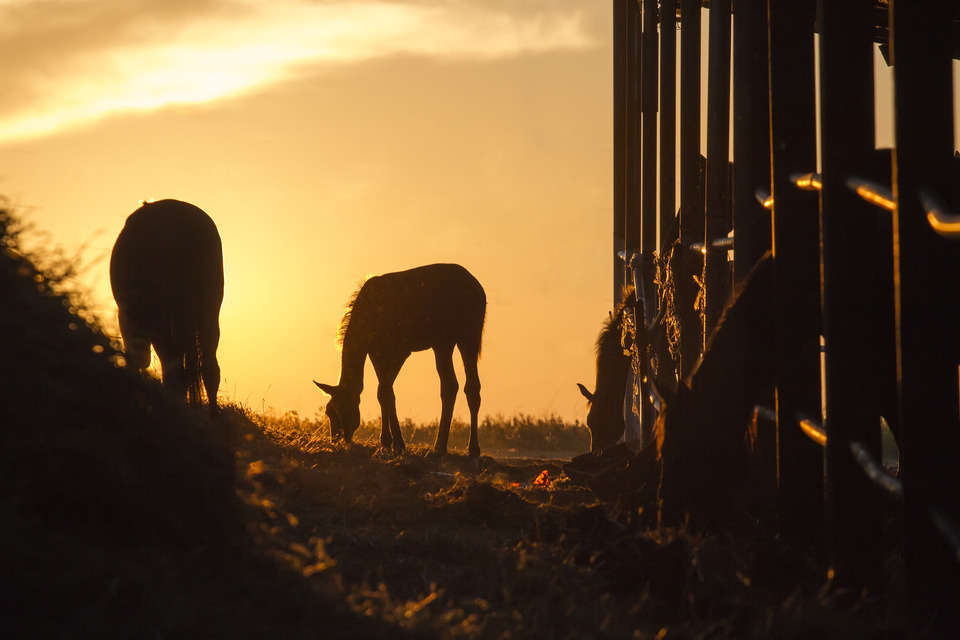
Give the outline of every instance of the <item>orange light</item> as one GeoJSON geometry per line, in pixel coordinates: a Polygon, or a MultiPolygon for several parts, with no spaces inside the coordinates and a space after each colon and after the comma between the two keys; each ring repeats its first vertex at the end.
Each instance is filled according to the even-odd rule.
{"type": "Polygon", "coordinates": [[[548,470],[544,469],[546,470],[541,471],[533,483],[534,486],[541,486],[545,487],[548,486],[550,479],[548,470]]]}
{"type": "Polygon", "coordinates": [[[867,201],[890,211],[894,210],[896,206],[895,202],[872,190],[864,186],[858,186],[856,192],[860,197],[867,201]]]}

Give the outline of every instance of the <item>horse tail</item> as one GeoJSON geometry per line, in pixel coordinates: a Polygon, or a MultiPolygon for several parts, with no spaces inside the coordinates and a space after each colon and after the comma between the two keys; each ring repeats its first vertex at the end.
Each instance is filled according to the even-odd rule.
{"type": "Polygon", "coordinates": [[[201,372],[202,363],[199,340],[199,333],[195,326],[189,332],[187,336],[188,340],[185,344],[184,355],[184,360],[188,403],[192,406],[199,406],[202,402],[202,395],[201,372]]]}

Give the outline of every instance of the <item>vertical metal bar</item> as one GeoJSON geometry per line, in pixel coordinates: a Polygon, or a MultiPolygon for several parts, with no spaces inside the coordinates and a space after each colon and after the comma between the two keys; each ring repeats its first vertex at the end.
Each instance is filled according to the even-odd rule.
{"type": "MultiPolygon", "coordinates": [[[[641,12],[638,0],[626,0],[624,16],[626,33],[625,38],[625,101],[625,193],[624,226],[625,234],[624,260],[621,267],[627,282],[634,282],[640,295],[641,289],[629,273],[632,254],[640,249],[641,237],[641,189],[642,185],[641,108],[641,12]]],[[[632,370],[628,378],[625,400],[626,439],[634,440],[640,431],[639,417],[632,411],[634,400],[632,391],[634,387],[632,370]]]]}
{"type": "Polygon", "coordinates": [[[734,277],[736,281],[741,280],[771,246],[771,229],[769,212],[756,200],[755,191],[758,186],[770,190],[769,111],[767,54],[768,50],[766,0],[734,0],[734,35],[733,48],[734,80],[733,91],[734,113],[734,169],[733,220],[735,227],[734,277]]]}
{"type": "Polygon", "coordinates": [[[898,276],[897,303],[901,413],[901,466],[903,478],[905,521],[905,551],[908,605],[918,628],[933,637],[950,637],[960,625],[960,566],[925,511],[934,504],[954,518],[960,515],[960,475],[956,470],[960,446],[960,400],[958,396],[958,363],[960,348],[957,320],[960,316],[960,245],[937,236],[930,227],[919,204],[919,191],[928,187],[956,206],[956,183],[951,180],[953,141],[951,54],[951,21],[953,5],[949,0],[898,0],[892,2],[891,41],[895,86],[895,165],[894,262],[898,276]]]}
{"type": "Polygon", "coordinates": [[[874,104],[871,0],[818,0],[818,23],[820,31],[821,206],[823,295],[823,327],[826,349],[826,452],[827,514],[831,564],[834,570],[834,585],[839,591],[858,595],[879,586],[881,513],[880,492],[862,471],[849,445],[859,440],[876,459],[880,454],[879,355],[877,328],[886,326],[881,317],[884,305],[878,293],[887,289],[894,274],[879,272],[877,250],[891,245],[879,237],[878,211],[845,186],[847,176],[863,174],[874,147],[874,104]]]}
{"type": "Polygon", "coordinates": [[[732,227],[729,197],[729,149],[730,56],[731,0],[712,0],[709,9],[709,51],[708,84],[706,202],[704,245],[707,249],[704,279],[705,286],[704,337],[708,336],[719,319],[721,311],[729,296],[729,273],[726,250],[711,250],[711,241],[727,236],[732,227]]]}
{"type": "Polygon", "coordinates": [[[626,245],[627,257],[631,252],[641,249],[641,209],[640,205],[642,172],[641,137],[641,106],[640,102],[641,90],[641,15],[639,2],[635,0],[628,0],[626,10],[626,35],[627,51],[626,74],[626,202],[626,245]]]}
{"type": "MultiPolygon", "coordinates": [[[[701,185],[700,122],[700,86],[701,12],[699,0],[681,0],[680,107],[680,166],[681,178],[680,239],[684,248],[704,238],[704,206],[701,185]]],[[[694,278],[702,277],[703,257],[688,251],[683,251],[676,274],[676,301],[680,323],[681,378],[691,372],[702,351],[702,323],[695,305],[699,291],[694,278]]]]}
{"type": "MultiPolygon", "coordinates": [[[[656,313],[657,290],[654,284],[654,253],[657,249],[657,123],[658,61],[657,0],[642,0],[642,54],[641,58],[642,72],[641,104],[642,114],[642,183],[641,206],[642,219],[640,276],[643,280],[646,299],[642,313],[637,315],[639,325],[641,317],[644,325],[652,320],[656,313]]],[[[645,353],[641,353],[641,397],[637,405],[640,409],[641,439],[643,443],[653,442],[656,413],[650,403],[644,400],[649,396],[645,353]]]]}
{"type": "Polygon", "coordinates": [[[794,420],[795,414],[819,415],[821,411],[820,386],[820,296],[818,194],[798,190],[790,182],[790,174],[812,170],[816,165],[814,42],[815,5],[813,0],[768,0],[772,189],[774,200],[772,216],[774,265],[776,286],[776,364],[778,431],[778,460],[781,532],[785,538],[800,544],[818,542],[823,533],[823,451],[800,431],[794,420]]]}
{"type": "Polygon", "coordinates": [[[642,180],[642,252],[645,259],[651,258],[657,246],[657,155],[658,38],[657,25],[657,0],[642,0],[642,80],[641,98],[642,120],[642,153],[643,157],[642,180]]]}
{"type": "Polygon", "coordinates": [[[660,185],[659,246],[662,252],[667,248],[669,229],[673,226],[676,215],[676,48],[676,20],[677,0],[662,0],[660,22],[660,118],[660,185]]]}
{"type": "Polygon", "coordinates": [[[612,309],[619,305],[624,282],[624,266],[617,253],[625,249],[625,196],[626,190],[625,153],[626,79],[626,22],[625,17],[627,0],[613,0],[613,121],[613,236],[612,258],[613,262],[613,284],[612,309]]]}
{"type": "MultiPolygon", "coordinates": [[[[734,150],[733,189],[733,222],[735,230],[734,280],[740,283],[771,246],[770,213],[758,202],[754,194],[759,185],[770,190],[769,108],[767,54],[768,50],[766,0],[734,0],[733,67],[734,150]]],[[[763,300],[761,308],[747,310],[744,315],[744,325],[740,330],[742,360],[732,364],[740,370],[731,372],[741,380],[741,397],[730,400],[741,404],[745,424],[755,406],[773,407],[773,355],[762,339],[771,332],[769,300],[763,300]]],[[[776,438],[772,429],[761,429],[756,435],[754,459],[764,480],[775,478],[776,438]]]]}

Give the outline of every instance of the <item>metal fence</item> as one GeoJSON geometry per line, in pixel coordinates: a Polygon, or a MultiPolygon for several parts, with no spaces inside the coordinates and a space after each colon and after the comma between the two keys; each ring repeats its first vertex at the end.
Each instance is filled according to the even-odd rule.
{"type": "Polygon", "coordinates": [[[916,631],[960,629],[960,336],[960,214],[960,190],[954,145],[952,59],[960,58],[960,3],[932,0],[614,0],[614,296],[618,296],[625,279],[636,280],[647,322],[657,313],[654,261],[674,243],[685,249],[672,277],[680,329],[679,376],[693,369],[734,285],[772,248],[774,270],[773,327],[745,321],[743,354],[755,354],[748,342],[771,331],[775,348],[767,355],[775,372],[776,398],[763,397],[753,361],[730,363],[741,379],[744,414],[764,406],[774,418],[779,531],[785,540],[801,545],[826,540],[834,584],[840,588],[882,590],[882,490],[894,494],[901,504],[908,605],[916,631]],[[875,149],[874,51],[877,46],[894,69],[895,148],[875,149]],[[900,450],[899,477],[892,477],[879,465],[881,416],[895,426],[900,450]],[[707,18],[706,114],[701,114],[701,19],[707,18]],[[706,122],[706,159],[701,154],[701,117],[706,122]],[[679,182],[679,212],[673,193],[679,182]]]}

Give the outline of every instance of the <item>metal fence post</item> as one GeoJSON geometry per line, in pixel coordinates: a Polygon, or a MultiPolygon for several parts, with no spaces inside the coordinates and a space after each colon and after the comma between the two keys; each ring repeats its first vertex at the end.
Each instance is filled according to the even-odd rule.
{"type": "Polygon", "coordinates": [[[625,268],[617,253],[623,251],[626,245],[625,234],[625,206],[626,184],[625,154],[626,82],[626,4],[628,0],[613,0],[613,138],[613,244],[612,248],[613,272],[612,310],[619,305],[624,282],[625,268]]]}
{"type": "MultiPolygon", "coordinates": [[[[766,0],[734,0],[733,53],[733,153],[733,223],[735,231],[734,282],[740,282],[771,247],[770,213],[756,200],[755,193],[758,186],[770,190],[769,103],[768,52],[766,0]]],[[[774,405],[773,382],[774,353],[760,347],[762,339],[774,329],[766,320],[770,309],[750,309],[745,315],[744,325],[739,328],[743,360],[737,364],[741,381],[741,396],[732,400],[740,403],[745,422],[752,414],[755,406],[772,409],[774,405]]],[[[757,429],[753,460],[760,482],[768,481],[773,487],[776,475],[776,434],[773,428],[757,429]]],[[[772,299],[762,304],[773,305],[772,299]]]]}
{"type": "Polygon", "coordinates": [[[906,587],[916,631],[943,638],[954,633],[960,624],[960,565],[929,514],[931,508],[956,519],[960,512],[960,475],[957,471],[957,460],[960,455],[960,399],[958,395],[958,367],[960,344],[957,321],[960,316],[960,245],[939,236],[932,230],[919,200],[923,192],[933,192],[957,207],[957,184],[951,180],[953,145],[951,30],[953,3],[948,0],[898,0],[892,2],[891,49],[894,64],[895,100],[895,261],[898,277],[897,302],[901,411],[901,464],[904,496],[906,587]]]}
{"type": "Polygon", "coordinates": [[[863,174],[874,148],[874,116],[873,60],[870,15],[872,0],[849,0],[843,3],[818,0],[818,21],[820,32],[820,98],[822,183],[821,214],[824,299],[823,321],[826,351],[826,450],[827,516],[834,587],[857,598],[864,587],[877,588],[881,565],[880,542],[881,521],[879,489],[870,482],[853,456],[850,443],[859,441],[878,460],[880,451],[880,354],[891,350],[879,348],[878,340],[893,338],[882,331],[891,325],[893,308],[884,294],[892,291],[893,272],[880,272],[877,251],[892,251],[890,238],[880,238],[877,215],[890,215],[866,203],[845,185],[848,177],[863,174]]]}
{"type": "Polygon", "coordinates": [[[628,0],[625,14],[626,30],[626,114],[625,125],[626,147],[625,153],[626,175],[625,217],[626,253],[628,260],[631,253],[640,249],[641,239],[641,205],[642,168],[641,89],[642,84],[641,67],[641,14],[639,2],[635,0],[628,0]]]}
{"type": "Polygon", "coordinates": [[[739,282],[771,247],[770,213],[756,201],[755,192],[758,187],[770,188],[769,105],[767,54],[768,50],[766,0],[733,0],[734,22],[733,32],[734,180],[733,205],[735,230],[734,279],[739,282]]]}
{"type": "MultiPolygon", "coordinates": [[[[681,200],[679,237],[683,247],[702,241],[704,234],[704,206],[701,182],[700,125],[700,91],[701,9],[700,0],[681,0],[680,105],[680,166],[681,200]]],[[[694,279],[702,276],[702,256],[683,250],[677,276],[676,299],[680,324],[680,343],[681,360],[679,370],[681,378],[690,373],[702,350],[702,323],[695,305],[699,290],[694,279]]]]}
{"type": "Polygon", "coordinates": [[[708,78],[706,203],[704,247],[706,251],[704,281],[704,331],[705,341],[716,324],[730,293],[729,270],[727,262],[727,250],[712,248],[713,241],[727,236],[733,226],[730,208],[729,156],[730,142],[729,115],[730,92],[731,0],[711,0],[709,11],[709,55],[708,78]]]}
{"type": "Polygon", "coordinates": [[[805,545],[821,540],[823,529],[823,451],[798,430],[795,420],[796,413],[820,415],[820,294],[818,200],[816,194],[799,191],[789,179],[793,173],[814,170],[816,163],[815,133],[814,34],[815,3],[811,0],[769,0],[769,37],[771,149],[773,208],[772,218],[777,317],[776,357],[778,458],[781,530],[785,538],[805,545]]]}
{"type": "Polygon", "coordinates": [[[677,0],[662,0],[660,22],[660,160],[659,164],[660,179],[659,247],[662,252],[667,249],[669,230],[674,223],[676,215],[676,121],[676,23],[677,0]]]}

